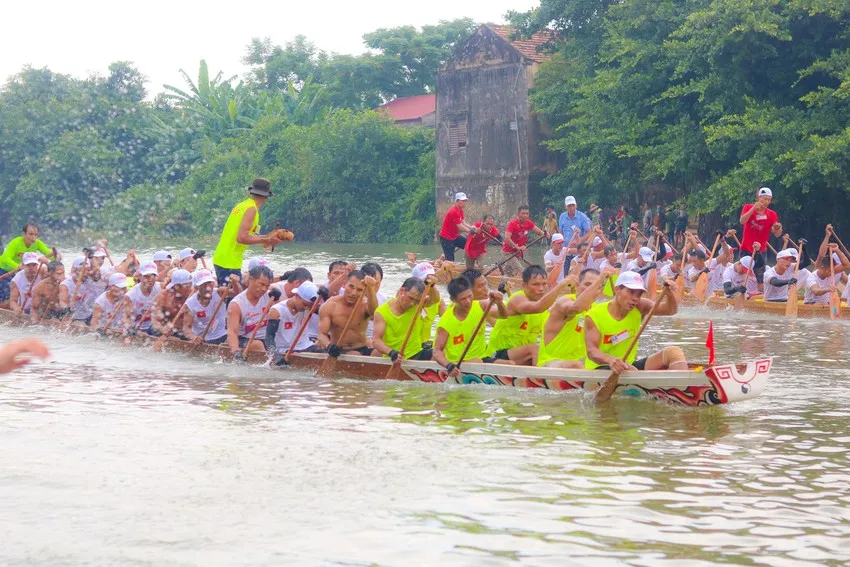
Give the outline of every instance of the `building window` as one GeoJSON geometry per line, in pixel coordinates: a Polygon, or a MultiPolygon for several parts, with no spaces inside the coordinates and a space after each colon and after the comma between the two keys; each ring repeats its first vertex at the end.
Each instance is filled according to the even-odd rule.
{"type": "Polygon", "coordinates": [[[449,118],[448,124],[450,153],[453,154],[465,151],[467,144],[468,135],[467,124],[467,115],[457,115],[449,118]]]}

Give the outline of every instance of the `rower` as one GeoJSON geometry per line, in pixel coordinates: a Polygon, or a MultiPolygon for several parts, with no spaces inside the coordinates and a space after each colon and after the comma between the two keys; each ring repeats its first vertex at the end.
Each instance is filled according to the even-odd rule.
{"type": "Polygon", "coordinates": [[[661,280],[668,279],[675,280],[682,272],[683,257],[681,253],[676,253],[671,258],[670,262],[660,269],[658,273],[658,278],[663,279],[661,280]]]}
{"type": "Polygon", "coordinates": [[[710,278],[711,271],[706,264],[706,254],[700,250],[690,250],[689,255],[691,260],[685,272],[685,276],[684,280],[686,289],[692,290],[701,275],[706,274],[710,278]]]}
{"type": "MultiPolygon", "coordinates": [[[[377,308],[374,318],[373,346],[376,354],[390,357],[393,362],[407,360],[431,360],[432,352],[430,348],[423,348],[421,340],[416,339],[422,335],[423,320],[418,307],[420,300],[425,292],[425,281],[415,277],[410,277],[404,281],[396,296],[377,308]],[[413,330],[403,352],[400,352],[412,324],[413,330]]],[[[440,297],[436,287],[431,286],[429,296],[425,302],[425,306],[439,305],[440,297]]],[[[434,275],[427,276],[427,281],[433,281],[434,275]]]]}
{"type": "Polygon", "coordinates": [[[293,353],[310,352],[314,353],[323,352],[307,335],[306,331],[298,336],[306,318],[315,302],[321,300],[318,287],[312,281],[304,281],[300,286],[294,289],[291,297],[274,305],[269,312],[268,326],[265,331],[265,337],[264,344],[267,351],[275,353],[274,364],[281,366],[286,364],[285,357],[297,336],[299,341],[294,346],[293,353]]]}
{"type": "MultiPolygon", "coordinates": [[[[556,268],[564,259],[568,252],[567,248],[565,246],[564,237],[561,233],[552,234],[551,241],[551,247],[544,255],[544,264],[547,271],[551,272],[551,270],[556,268]]],[[[557,281],[559,282],[564,279],[564,271],[561,267],[561,273],[559,273],[557,281]]]]}
{"type": "MultiPolygon", "coordinates": [[[[758,287],[754,277],[747,278],[747,272],[752,270],[753,260],[751,256],[745,256],[726,268],[723,274],[723,288],[726,298],[731,298],[738,294],[746,293],[749,297],[758,292],[758,287]],[[745,281],[747,284],[745,288],[745,281]]],[[[758,242],[754,245],[758,248],[758,242]]]]}
{"type": "MultiPolygon", "coordinates": [[[[621,262],[620,255],[615,247],[608,245],[603,250],[603,255],[601,260],[598,264],[598,271],[601,271],[607,268],[614,268],[619,270],[621,266],[621,262]]],[[[623,254],[624,258],[627,255],[623,254]]]]}
{"type": "MultiPolygon", "coordinates": [[[[632,349],[627,358],[623,359],[633,339],[640,329],[642,320],[652,309],[656,302],[642,296],[647,289],[640,275],[634,272],[626,271],[620,274],[616,280],[614,298],[610,301],[597,304],[590,308],[585,319],[585,342],[586,350],[585,369],[609,369],[617,373],[633,370],[687,370],[688,365],[681,347],[669,346],[644,358],[637,359],[637,345],[632,349]]],[[[678,305],[671,288],[656,309],[655,316],[672,316],[678,311],[678,305]]],[[[664,280],[664,285],[670,288],[676,284],[671,280],[664,280]]]]}
{"type": "MultiPolygon", "coordinates": [[[[37,261],[43,263],[47,263],[48,256],[52,254],[51,250],[38,238],[39,230],[37,225],[33,223],[28,223],[23,226],[21,235],[9,241],[0,259],[0,276],[18,269],[25,253],[41,253],[36,255],[37,261]]],[[[10,282],[9,278],[0,279],[0,304],[10,299],[10,282]]],[[[61,260],[61,255],[59,255],[55,260],[61,260]]]]}
{"type": "MultiPolygon", "coordinates": [[[[470,342],[464,362],[493,362],[493,359],[487,356],[487,346],[483,328],[472,338],[474,332],[489,305],[488,299],[474,300],[470,281],[463,276],[452,280],[447,287],[451,303],[438,322],[433,354],[433,359],[447,369],[449,375],[456,378],[461,375],[457,364],[470,342]]],[[[489,300],[495,301],[490,313],[495,310],[496,316],[502,318],[507,317],[507,310],[501,293],[493,291],[489,293],[489,300]]]]}
{"type": "Polygon", "coordinates": [[[307,269],[303,267],[299,267],[285,273],[280,277],[280,281],[272,284],[272,287],[279,289],[282,293],[284,298],[289,298],[293,296],[294,290],[301,286],[304,282],[312,282],[313,278],[311,272],[307,269]]]}
{"type": "Polygon", "coordinates": [[[84,276],[80,284],[76,286],[71,307],[72,311],[72,322],[81,325],[89,325],[93,313],[94,301],[106,289],[106,282],[103,277],[102,266],[96,267],[95,259],[93,256],[89,258],[90,265],[88,269],[82,268],[84,276]]]}
{"type": "Polygon", "coordinates": [[[138,331],[150,334],[152,327],[152,307],[155,300],[162,289],[161,284],[157,279],[159,275],[159,269],[155,262],[149,262],[141,265],[137,282],[127,293],[124,298],[125,304],[122,316],[124,320],[124,326],[126,334],[133,335],[138,331]]]}
{"type": "Polygon", "coordinates": [[[806,283],[804,304],[829,304],[829,294],[836,289],[836,283],[842,271],[850,269],[850,261],[834,242],[827,245],[827,252],[819,261],[817,269],[809,274],[806,283]]]}
{"type": "Polygon", "coordinates": [[[507,254],[513,254],[519,251],[518,255],[505,263],[503,266],[503,272],[511,276],[523,271],[523,267],[520,261],[523,257],[527,242],[529,232],[533,232],[539,235],[545,234],[543,230],[536,226],[534,222],[530,219],[529,207],[526,205],[520,205],[517,210],[517,216],[507,224],[502,251],[507,254]]]}
{"type": "Polygon", "coordinates": [[[707,265],[710,271],[708,286],[706,292],[707,297],[713,296],[715,292],[724,290],[724,277],[726,269],[730,266],[734,256],[733,251],[729,246],[726,239],[729,235],[734,233],[733,230],[727,231],[726,237],[720,240],[721,249],[716,258],[707,258],[707,265]]]}
{"type": "Polygon", "coordinates": [[[175,336],[180,339],[187,340],[181,331],[183,327],[182,321],[184,314],[177,321],[173,321],[192,292],[192,276],[187,270],[177,269],[171,275],[171,280],[164,290],[158,293],[153,300],[153,307],[151,311],[151,329],[148,333],[155,336],[159,336],[163,334],[175,336]]]}
{"type": "Polygon", "coordinates": [[[107,289],[95,299],[91,323],[92,328],[99,331],[106,331],[107,322],[110,322],[109,329],[121,329],[123,325],[123,319],[117,316],[112,317],[113,313],[122,303],[126,293],[127,279],[125,275],[120,273],[114,273],[109,277],[107,289]]]}
{"type": "Polygon", "coordinates": [[[216,286],[217,278],[208,270],[202,269],[196,271],[193,275],[193,285],[195,292],[186,301],[186,308],[183,320],[183,333],[190,342],[197,345],[206,343],[216,345],[225,343],[227,339],[226,321],[227,317],[226,310],[218,306],[229,296],[233,297],[242,291],[237,278],[231,275],[231,286],[216,286]]]}
{"type": "MultiPolygon", "coordinates": [[[[442,315],[446,309],[446,305],[443,299],[439,297],[439,301],[435,304],[427,305],[423,308],[422,323],[422,329],[420,337],[423,348],[430,348],[432,345],[432,336],[434,324],[438,316],[442,315]]],[[[436,274],[436,270],[432,264],[428,262],[421,262],[415,266],[411,273],[412,277],[425,281],[436,274]]],[[[436,286],[432,286],[432,291],[436,291],[436,286]]],[[[486,278],[483,278],[486,288],[486,278]]]]}
{"type": "MultiPolygon", "coordinates": [[[[788,302],[789,286],[797,283],[793,264],[795,263],[796,258],[791,249],[783,249],[778,252],[776,256],[776,265],[765,269],[764,276],[764,301],[771,302],[788,302]]],[[[797,297],[792,298],[796,302],[797,297]]]]}
{"type": "Polygon", "coordinates": [[[261,245],[274,246],[283,242],[275,234],[263,235],[258,235],[260,216],[259,210],[272,194],[269,181],[262,178],[256,178],[248,189],[249,197],[239,203],[232,209],[223,229],[213,257],[214,269],[220,286],[228,284],[230,274],[234,274],[241,278],[244,252],[249,245],[261,245]]]}
{"type": "MultiPolygon", "coordinates": [[[[383,279],[383,271],[381,266],[374,262],[366,262],[360,269],[368,276],[372,277],[375,281],[375,292],[378,306],[382,305],[388,301],[388,297],[381,292],[380,289],[383,279]]],[[[370,319],[367,325],[366,334],[367,338],[371,340],[373,336],[373,320],[370,319]]]]}
{"type": "Polygon", "coordinates": [[[241,293],[235,296],[228,306],[227,311],[227,342],[235,361],[244,361],[243,350],[261,352],[265,350],[264,342],[268,320],[263,318],[263,313],[269,303],[274,303],[282,296],[279,290],[270,288],[274,275],[271,269],[265,266],[258,266],[250,270],[247,285],[241,293]],[[254,333],[254,340],[248,343],[254,333]]]}
{"type": "Polygon", "coordinates": [[[10,308],[16,315],[29,314],[32,301],[32,288],[41,281],[39,255],[33,252],[25,252],[22,257],[22,265],[25,267],[21,270],[12,278],[10,286],[10,308]]]}
{"type": "Polygon", "coordinates": [[[466,270],[460,275],[466,278],[470,283],[473,295],[473,299],[478,300],[486,300],[489,296],[489,284],[487,278],[478,270],[466,270]]]}
{"type": "Polygon", "coordinates": [[[43,319],[60,319],[67,315],[68,309],[60,309],[60,296],[61,284],[65,278],[65,272],[64,265],[59,261],[53,260],[47,264],[47,276],[33,288],[32,296],[31,317],[34,324],[43,319]]]}
{"type": "Polygon", "coordinates": [[[657,265],[655,262],[655,253],[651,248],[644,246],[639,249],[637,257],[630,261],[625,267],[625,271],[629,271],[634,272],[641,276],[644,282],[644,285],[647,285],[649,281],[649,273],[652,269],[656,269],[657,265]]]}
{"type": "Polygon", "coordinates": [[[455,204],[449,208],[444,217],[439,235],[440,242],[445,259],[452,262],[455,262],[455,249],[464,249],[467,242],[467,237],[461,234],[464,233],[474,234],[477,229],[465,222],[465,215],[464,210],[468,200],[466,194],[462,192],[455,193],[455,204]]]}
{"type": "Polygon", "coordinates": [[[329,355],[336,357],[342,354],[370,355],[372,351],[366,336],[366,327],[378,306],[376,293],[377,281],[362,270],[352,270],[348,276],[343,294],[332,297],[319,308],[320,319],[317,342],[320,347],[328,350],[329,355]],[[348,328],[345,336],[340,336],[353,310],[354,312],[352,323],[348,328]],[[357,300],[365,295],[365,300],[357,300]]]}
{"type": "Polygon", "coordinates": [[[556,299],[566,291],[572,281],[565,279],[547,291],[548,285],[548,274],[542,266],[532,265],[522,271],[522,289],[511,295],[507,305],[507,318],[498,320],[491,333],[488,347],[494,359],[498,362],[523,365],[536,365],[538,347],[536,343],[545,323],[548,311],[556,299]]]}
{"type": "Polygon", "coordinates": [[[199,254],[206,252],[202,250],[198,252],[191,248],[183,248],[178,254],[178,258],[174,265],[178,268],[183,269],[191,273],[196,271],[198,264],[198,258],[200,258],[199,254]]]}
{"type": "Polygon", "coordinates": [[[485,214],[482,221],[475,222],[473,226],[476,230],[471,233],[467,240],[464,250],[466,255],[466,269],[482,269],[483,265],[483,259],[487,252],[487,245],[490,240],[495,240],[497,243],[503,241],[495,224],[495,217],[490,214],[485,214]]]}
{"type": "Polygon", "coordinates": [[[328,289],[329,295],[333,296],[339,294],[340,290],[344,288],[347,273],[356,268],[356,264],[350,264],[342,260],[335,260],[330,263],[328,269],[327,280],[321,285],[328,289]]]}
{"type": "Polygon", "coordinates": [[[154,253],[153,258],[153,262],[157,268],[157,276],[156,280],[162,284],[166,284],[168,280],[168,276],[172,265],[172,256],[167,251],[161,250],[154,253]]]}
{"type": "Polygon", "coordinates": [[[543,366],[565,368],[584,368],[584,359],[586,355],[583,330],[586,313],[603,291],[609,278],[618,271],[614,267],[609,267],[600,272],[594,269],[586,269],[581,272],[578,282],[578,295],[569,294],[559,297],[549,310],[549,316],[545,323],[537,360],[537,366],[543,366]]]}
{"type": "Polygon", "coordinates": [[[86,256],[81,256],[74,259],[71,267],[70,274],[66,274],[66,278],[60,283],[59,296],[59,309],[68,312],[71,308],[77,285],[77,279],[80,275],[80,272],[85,269],[86,260],[86,256]]]}

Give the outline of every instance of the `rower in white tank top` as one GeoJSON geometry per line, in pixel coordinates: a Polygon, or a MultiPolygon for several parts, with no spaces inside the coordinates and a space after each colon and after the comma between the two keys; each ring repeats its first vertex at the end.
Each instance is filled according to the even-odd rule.
{"type": "Polygon", "coordinates": [[[72,308],[74,311],[72,318],[74,320],[87,320],[92,316],[95,299],[103,292],[90,278],[86,278],[77,288],[73,299],[77,299],[73,303],[72,308]]]}
{"type": "MultiPolygon", "coordinates": [[[[205,341],[214,341],[223,337],[226,335],[226,309],[221,308],[216,311],[217,306],[224,300],[216,291],[207,306],[203,306],[198,299],[198,293],[196,292],[186,300],[186,307],[192,314],[192,332],[197,336],[201,336],[212,318],[213,313],[216,313],[214,321],[204,338],[205,341]]],[[[239,304],[244,318],[245,310],[242,304],[239,304]]],[[[258,332],[258,338],[262,332],[262,330],[258,332]]]]}
{"type": "Polygon", "coordinates": [[[151,318],[149,310],[153,303],[156,297],[161,292],[161,286],[160,282],[156,282],[150,292],[146,297],[143,293],[141,284],[137,284],[127,292],[126,296],[131,303],[132,309],[132,319],[134,324],[138,325],[143,316],[145,320],[139,325],[138,329],[145,332],[151,328],[151,318]]]}
{"type": "Polygon", "coordinates": [[[19,292],[18,304],[21,305],[25,312],[29,312],[32,300],[32,294],[30,292],[31,288],[41,281],[41,277],[37,274],[33,282],[31,282],[27,279],[25,271],[21,270],[13,277],[11,283],[15,284],[19,292]]]}
{"type": "MultiPolygon", "coordinates": [[[[241,312],[241,317],[238,332],[239,337],[249,338],[253,332],[255,327],[259,324],[262,318],[263,311],[270,301],[270,296],[266,293],[261,296],[256,305],[252,305],[247,297],[247,290],[234,297],[232,301],[237,303],[241,312]]],[[[262,341],[265,337],[265,328],[268,323],[267,318],[256,332],[255,340],[262,341]]]]}
{"type": "MultiPolygon", "coordinates": [[[[100,318],[99,323],[99,327],[102,328],[111,317],[118,305],[122,303],[123,299],[123,295],[114,303],[110,302],[108,298],[108,293],[106,290],[96,298],[93,303],[101,308],[103,314],[100,318]]],[[[111,329],[120,329],[123,325],[123,318],[117,315],[112,321],[109,327],[111,329]]]]}

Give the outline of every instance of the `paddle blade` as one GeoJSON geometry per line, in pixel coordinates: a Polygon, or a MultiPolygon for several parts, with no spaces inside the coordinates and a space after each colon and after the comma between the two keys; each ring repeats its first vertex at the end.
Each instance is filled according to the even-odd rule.
{"type": "Polygon", "coordinates": [[[399,380],[402,378],[403,374],[401,367],[401,363],[392,363],[384,379],[399,380]]]}
{"type": "Polygon", "coordinates": [[[833,291],[830,295],[830,319],[835,320],[841,318],[841,308],[840,297],[837,291],[833,291]]]}
{"type": "Polygon", "coordinates": [[[681,274],[677,277],[676,286],[676,291],[675,295],[677,302],[681,303],[683,299],[685,286],[684,276],[681,274]]]}
{"type": "Polygon", "coordinates": [[[596,392],[594,398],[596,403],[603,403],[609,400],[618,386],[619,378],[619,373],[613,372],[596,392]]]}
{"type": "Polygon", "coordinates": [[[745,305],[745,295],[744,293],[740,293],[735,296],[735,305],[736,309],[743,309],[745,305]]]}
{"type": "Polygon", "coordinates": [[[706,296],[708,285],[708,274],[702,273],[694,284],[693,293],[694,296],[701,301],[705,301],[707,297],[706,296]]]}
{"type": "Polygon", "coordinates": [[[798,287],[797,284],[793,284],[788,287],[788,298],[786,304],[786,317],[797,317],[798,311],[798,296],[797,291],[798,287]]]}
{"type": "Polygon", "coordinates": [[[657,271],[654,269],[649,272],[646,297],[649,299],[654,301],[656,299],[658,291],[657,276],[657,271]]]}
{"type": "Polygon", "coordinates": [[[337,359],[329,354],[317,372],[317,375],[321,377],[329,377],[334,371],[337,359]]]}

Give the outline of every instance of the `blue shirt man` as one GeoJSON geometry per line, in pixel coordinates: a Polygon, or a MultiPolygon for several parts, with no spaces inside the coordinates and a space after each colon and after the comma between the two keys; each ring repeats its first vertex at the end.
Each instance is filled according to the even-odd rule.
{"type": "Polygon", "coordinates": [[[591,230],[591,223],[588,217],[582,212],[577,210],[577,206],[576,199],[572,196],[565,197],[565,205],[566,211],[559,216],[559,229],[566,239],[572,238],[574,225],[579,229],[579,237],[584,237],[586,233],[591,230]]]}

